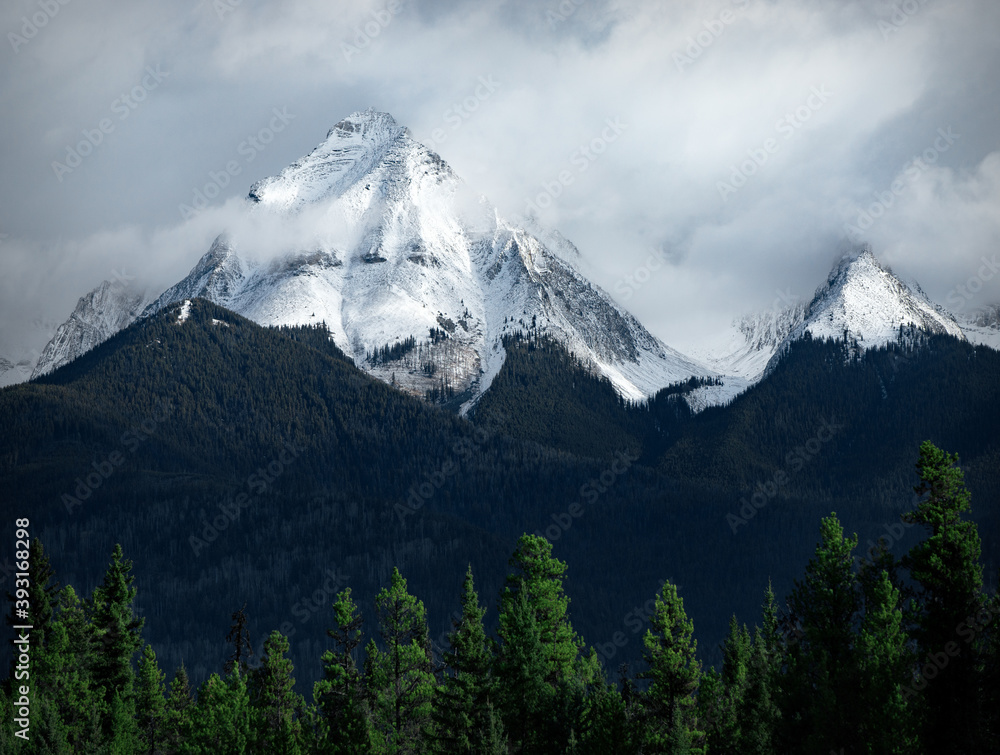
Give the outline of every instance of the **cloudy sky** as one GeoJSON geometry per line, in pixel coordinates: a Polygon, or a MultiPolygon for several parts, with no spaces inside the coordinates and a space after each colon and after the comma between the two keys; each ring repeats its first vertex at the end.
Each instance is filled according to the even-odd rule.
{"type": "Polygon", "coordinates": [[[252,184],[310,151],[344,115],[371,106],[391,113],[509,216],[532,211],[577,244],[583,269],[670,345],[691,350],[738,315],[783,300],[808,299],[843,249],[863,238],[897,273],[917,280],[936,302],[968,310],[1000,300],[1000,275],[979,275],[1000,250],[1000,55],[1000,5],[994,0],[721,0],[710,2],[623,0],[284,0],[137,0],[6,0],[0,17],[0,348],[42,348],[44,331],[67,318],[78,297],[105,279],[125,274],[163,288],[179,280],[206,250],[230,208],[252,184]],[[209,184],[226,184],[193,219],[182,210],[209,184]],[[220,177],[232,163],[240,171],[229,180],[220,177]],[[975,296],[958,292],[974,277],[975,296]]]}

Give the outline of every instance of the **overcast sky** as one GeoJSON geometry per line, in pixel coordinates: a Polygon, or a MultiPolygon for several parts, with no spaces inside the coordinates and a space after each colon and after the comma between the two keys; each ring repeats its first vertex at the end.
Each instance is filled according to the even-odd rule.
{"type": "Polygon", "coordinates": [[[579,247],[582,269],[671,346],[691,350],[742,313],[771,306],[779,298],[807,300],[842,250],[861,237],[898,273],[917,280],[936,302],[966,311],[1000,300],[1000,278],[982,263],[1000,253],[1000,4],[993,0],[720,0],[716,2],[563,0],[470,1],[212,0],[6,0],[0,13],[0,318],[0,347],[39,338],[33,319],[55,326],[69,315],[79,297],[105,279],[126,274],[163,288],[184,277],[222,227],[225,206],[245,196],[250,185],[312,150],[341,117],[370,106],[389,112],[509,216],[534,211],[579,247]],[[212,182],[224,185],[205,212],[186,220],[180,208],[212,182]],[[240,170],[226,181],[227,163],[240,170]]]}

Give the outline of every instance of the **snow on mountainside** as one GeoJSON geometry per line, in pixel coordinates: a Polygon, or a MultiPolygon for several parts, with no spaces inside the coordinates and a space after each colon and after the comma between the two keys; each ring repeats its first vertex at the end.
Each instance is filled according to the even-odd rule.
{"type": "Polygon", "coordinates": [[[91,292],[80,298],[74,311],[66,322],[59,326],[55,334],[45,347],[34,367],[31,378],[37,377],[58,368],[93,348],[132,322],[149,302],[149,296],[146,292],[133,290],[126,285],[104,281],[91,292]]]}
{"type": "MultiPolygon", "coordinates": [[[[931,333],[946,333],[962,340],[973,330],[969,325],[962,326],[943,308],[932,303],[917,284],[906,285],[877,260],[867,245],[842,257],[833,267],[826,282],[817,289],[812,301],[806,306],[796,302],[782,307],[778,301],[771,310],[737,319],[729,333],[695,355],[725,377],[722,386],[704,386],[687,397],[694,409],[724,403],[762,378],[774,365],[788,346],[808,333],[814,338],[855,339],[864,350],[881,346],[896,339],[901,326],[914,326],[931,333]]],[[[979,339],[969,337],[975,342],[995,346],[1000,340],[990,341],[993,334],[1000,336],[1000,331],[992,329],[985,323],[975,329],[979,339]]]]}
{"type": "Polygon", "coordinates": [[[19,323],[15,326],[9,321],[0,324],[0,388],[29,380],[43,349],[57,329],[57,324],[41,318],[36,318],[27,322],[19,323]]]}
{"type": "MultiPolygon", "coordinates": [[[[639,400],[671,382],[714,373],[663,344],[574,268],[575,246],[556,233],[526,228],[504,220],[483,198],[473,196],[440,156],[418,143],[388,115],[370,110],[353,114],[331,128],[325,141],[307,156],[250,188],[247,217],[278,219],[288,231],[284,239],[262,250],[260,238],[241,238],[238,231],[220,235],[187,276],[144,307],[146,317],[173,302],[202,296],[264,325],[327,323],[336,344],[371,374],[420,396],[435,391],[463,398],[465,409],[487,388],[504,361],[503,335],[534,327],[556,338],[586,363],[609,378],[624,396],[639,400]]],[[[69,338],[53,339],[50,364],[83,353],[69,338]]],[[[116,316],[113,329],[124,327],[136,314],[116,316]]]]}
{"type": "MultiPolygon", "coordinates": [[[[788,344],[804,336],[856,339],[864,349],[893,341],[902,325],[964,337],[963,329],[949,313],[930,302],[917,285],[907,286],[877,261],[867,246],[841,258],[808,305],[779,301],[767,312],[738,319],[731,330],[691,359],[666,346],[576,269],[579,253],[570,241],[530,219],[507,221],[482,197],[475,197],[438,155],[415,140],[387,114],[370,110],[353,114],[334,126],[321,145],[274,176],[252,184],[245,207],[246,227],[222,232],[185,278],[154,299],[104,283],[85,297],[46,348],[34,374],[42,374],[76,357],[139,317],[154,313],[175,302],[202,296],[264,325],[326,324],[338,346],[362,369],[415,395],[458,396],[466,410],[486,390],[504,362],[503,336],[535,327],[555,338],[595,370],[608,377],[625,397],[637,400],[693,375],[719,378],[688,396],[694,410],[726,402],[762,378],[788,344]],[[268,235],[245,230],[264,220],[279,230],[268,235]]],[[[973,342],[1000,345],[996,317],[963,325],[973,342]]]]}
{"type": "Polygon", "coordinates": [[[977,345],[985,345],[1000,351],[1000,304],[995,304],[983,308],[978,311],[968,315],[961,320],[963,330],[968,340],[977,345]]]}
{"type": "Polygon", "coordinates": [[[826,285],[818,289],[808,308],[804,321],[791,331],[787,340],[796,340],[808,332],[815,338],[844,338],[845,331],[865,349],[880,346],[897,339],[900,326],[912,325],[931,333],[946,333],[965,341],[961,325],[941,307],[934,305],[918,287],[912,288],[901,281],[889,270],[880,264],[869,247],[865,246],[856,252],[844,256],[830,273],[826,285]]]}

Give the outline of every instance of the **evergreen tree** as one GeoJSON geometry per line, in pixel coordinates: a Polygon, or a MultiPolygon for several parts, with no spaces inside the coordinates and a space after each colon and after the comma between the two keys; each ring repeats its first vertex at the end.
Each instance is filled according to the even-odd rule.
{"type": "Polygon", "coordinates": [[[649,627],[644,637],[644,656],[650,668],[640,676],[651,681],[645,696],[647,710],[651,718],[649,734],[651,752],[687,753],[701,734],[697,729],[695,696],[700,674],[700,664],[696,658],[696,642],[693,638],[693,622],[687,617],[675,586],[668,581],[657,596],[649,627]]]}
{"type": "Polygon", "coordinates": [[[214,673],[199,689],[197,702],[192,708],[187,729],[182,734],[178,752],[187,755],[243,755],[250,752],[249,745],[251,741],[251,721],[249,699],[245,678],[240,674],[237,666],[224,680],[214,673]]]}
{"type": "Polygon", "coordinates": [[[544,538],[525,534],[520,539],[510,562],[514,570],[508,577],[501,599],[500,626],[501,648],[498,663],[498,676],[504,688],[503,703],[505,724],[515,747],[525,752],[550,752],[566,747],[573,721],[577,720],[582,710],[584,689],[595,678],[599,664],[595,653],[581,658],[583,642],[572,628],[568,616],[569,599],[562,588],[566,564],[551,556],[552,545],[544,538]]]}
{"type": "Polygon", "coordinates": [[[918,751],[917,726],[913,705],[909,704],[902,687],[910,681],[913,665],[901,609],[899,591],[893,587],[888,572],[883,570],[865,607],[865,614],[857,641],[861,687],[860,706],[861,714],[859,736],[865,747],[864,751],[873,755],[901,755],[918,751]]]}
{"type": "Polygon", "coordinates": [[[979,739],[983,732],[982,685],[979,654],[984,636],[970,625],[983,607],[980,541],[975,523],[962,518],[970,509],[970,495],[965,486],[957,455],[945,453],[926,440],[920,447],[917,468],[920,482],[914,491],[925,498],[905,517],[907,521],[924,526],[929,532],[928,537],[911,549],[901,562],[919,586],[919,613],[915,632],[920,654],[920,672],[916,681],[905,691],[909,699],[922,692],[927,708],[924,718],[924,743],[929,751],[944,753],[971,753],[981,751],[979,739]]]}
{"type": "Polygon", "coordinates": [[[38,681],[57,712],[53,716],[58,718],[65,728],[67,741],[77,751],[96,749],[101,739],[101,720],[105,707],[102,691],[93,684],[92,669],[94,662],[94,632],[86,604],[78,598],[72,587],[68,585],[59,592],[49,644],[44,657],[44,668],[38,681]]]}
{"type": "Polygon", "coordinates": [[[92,619],[94,647],[92,671],[94,684],[99,690],[107,711],[102,727],[107,738],[112,736],[112,728],[121,723],[126,715],[124,711],[132,705],[134,674],[132,663],[133,657],[142,645],[141,632],[144,620],[135,616],[133,605],[136,593],[131,572],[132,562],[125,559],[121,546],[116,544],[111,561],[102,583],[94,590],[92,619]]]}
{"type": "Polygon", "coordinates": [[[289,641],[275,629],[265,642],[261,666],[253,671],[249,678],[250,702],[254,709],[254,749],[258,752],[273,753],[277,755],[297,755],[302,752],[303,731],[300,719],[304,709],[304,701],[294,690],[293,667],[291,661],[284,657],[289,648],[289,641]]]}
{"type": "Polygon", "coordinates": [[[241,674],[245,676],[248,674],[249,660],[253,654],[246,612],[246,604],[232,614],[232,624],[225,640],[232,644],[234,649],[226,663],[225,671],[228,675],[234,668],[238,667],[241,674]]]}
{"type": "Polygon", "coordinates": [[[740,752],[749,755],[768,755],[774,751],[774,738],[780,715],[775,697],[778,678],[783,661],[783,645],[781,639],[774,594],[769,583],[763,607],[763,626],[756,628],[753,645],[751,649],[743,698],[737,710],[737,723],[740,734],[739,741],[740,752]]]}
{"type": "Polygon", "coordinates": [[[503,642],[497,664],[498,670],[499,698],[502,706],[504,722],[513,752],[518,753],[544,752],[550,724],[548,714],[554,706],[555,689],[546,682],[545,649],[540,628],[526,591],[521,590],[506,600],[500,618],[500,632],[503,642]]]}
{"type": "Polygon", "coordinates": [[[337,599],[333,606],[336,628],[327,630],[327,634],[334,640],[335,648],[323,653],[324,679],[314,684],[314,699],[321,717],[318,723],[318,738],[324,741],[324,751],[334,755],[369,752],[372,747],[371,722],[361,674],[357,666],[356,652],[361,643],[363,619],[351,597],[350,587],[337,594],[337,599]]]}
{"type": "Polygon", "coordinates": [[[389,587],[381,589],[375,601],[380,633],[385,649],[381,650],[370,640],[366,650],[366,673],[372,704],[374,724],[387,753],[394,755],[423,752],[430,719],[435,683],[432,667],[429,635],[423,603],[408,593],[405,579],[395,567],[389,587]]]}
{"type": "Polygon", "coordinates": [[[135,705],[141,745],[141,751],[150,755],[161,752],[163,747],[166,721],[166,705],[164,697],[164,683],[165,675],[160,671],[155,653],[150,645],[146,645],[143,650],[136,682],[135,697],[135,705]]]}
{"type": "Polygon", "coordinates": [[[183,663],[177,670],[170,686],[165,709],[165,722],[164,726],[165,742],[165,747],[168,752],[177,752],[181,750],[182,738],[183,734],[191,730],[191,715],[194,704],[189,678],[185,667],[183,663]]]}
{"type": "MultiPolygon", "coordinates": [[[[40,540],[36,538],[30,542],[28,551],[29,575],[26,600],[29,607],[29,614],[27,619],[17,616],[15,595],[8,591],[7,596],[10,613],[6,616],[8,626],[29,624],[33,627],[31,635],[32,639],[30,657],[31,676],[36,679],[35,692],[43,692],[46,688],[46,682],[49,678],[45,656],[51,640],[53,630],[54,606],[58,598],[59,586],[55,579],[54,571],[40,540]]],[[[14,679],[15,659],[12,655],[10,673],[5,683],[9,685],[14,679]]]]}
{"type": "Polygon", "coordinates": [[[803,638],[791,648],[788,657],[788,671],[784,679],[784,710],[788,713],[785,746],[793,751],[812,752],[825,749],[857,751],[862,745],[858,738],[859,716],[858,696],[859,682],[858,660],[854,646],[857,619],[861,608],[861,593],[852,555],[858,538],[845,539],[841,525],[834,513],[821,521],[821,540],[807,566],[804,581],[797,581],[789,602],[791,618],[802,626],[803,638]]]}
{"type": "Polygon", "coordinates": [[[608,683],[602,673],[591,687],[586,698],[580,724],[579,752],[583,755],[637,755],[641,752],[642,742],[641,729],[632,718],[624,697],[616,685],[608,683]]]}
{"type": "Polygon", "coordinates": [[[451,753],[479,753],[486,748],[496,724],[489,719],[493,684],[491,669],[493,661],[492,647],[482,623],[487,609],[479,605],[470,564],[463,583],[461,618],[454,622],[454,630],[449,635],[449,648],[444,654],[446,672],[442,684],[437,688],[434,701],[435,738],[441,751],[451,753]]]}
{"type": "Polygon", "coordinates": [[[110,706],[110,712],[106,720],[105,751],[111,755],[132,755],[141,750],[145,752],[140,743],[140,733],[136,718],[136,712],[135,699],[131,693],[126,694],[115,690],[110,706]]]}

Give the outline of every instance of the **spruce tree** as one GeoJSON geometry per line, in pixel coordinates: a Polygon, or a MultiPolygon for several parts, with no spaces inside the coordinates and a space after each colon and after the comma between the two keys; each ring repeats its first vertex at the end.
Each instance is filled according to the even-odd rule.
{"type": "Polygon", "coordinates": [[[199,689],[196,704],[191,708],[188,729],[184,732],[179,752],[188,755],[243,755],[250,752],[251,734],[251,714],[245,678],[236,666],[225,679],[214,673],[199,689]]]}
{"type": "Polygon", "coordinates": [[[94,648],[92,671],[93,683],[99,690],[106,707],[103,729],[107,738],[112,735],[111,728],[115,723],[111,716],[124,717],[123,710],[132,703],[134,676],[132,662],[134,656],[141,646],[141,632],[144,620],[135,616],[133,605],[136,593],[131,572],[132,562],[125,559],[121,546],[116,543],[108,569],[101,585],[94,590],[92,617],[94,648]]]}
{"type": "Polygon", "coordinates": [[[984,634],[976,630],[976,617],[983,608],[982,569],[980,562],[980,540],[975,523],[962,517],[970,511],[970,495],[965,486],[957,455],[946,453],[926,440],[921,446],[916,466],[920,481],[914,491],[925,498],[904,518],[927,529],[929,535],[905,555],[901,563],[919,585],[919,611],[915,633],[919,648],[919,672],[914,684],[905,691],[910,700],[921,692],[928,708],[924,718],[924,743],[928,751],[947,753],[971,753],[979,751],[983,722],[980,657],[984,634]]]}
{"type": "Polygon", "coordinates": [[[552,545],[544,538],[525,534],[520,539],[510,562],[514,572],[509,575],[502,595],[499,620],[501,645],[498,661],[498,678],[505,689],[502,701],[505,724],[515,747],[520,746],[524,752],[550,752],[564,749],[573,723],[581,714],[585,687],[595,679],[599,665],[596,653],[581,657],[583,642],[573,629],[568,616],[569,599],[562,588],[567,565],[551,556],[552,545]]]}
{"type": "Polygon", "coordinates": [[[374,723],[387,752],[392,755],[424,752],[436,680],[433,674],[429,635],[423,603],[408,593],[406,581],[395,567],[388,587],[380,591],[376,599],[379,630],[385,649],[381,650],[371,640],[366,650],[366,673],[372,705],[374,723]]]}
{"type": "Polygon", "coordinates": [[[146,645],[143,650],[135,688],[135,706],[142,752],[153,755],[161,750],[164,744],[166,720],[166,705],[164,697],[164,683],[165,675],[160,671],[155,653],[150,645],[146,645]]]}
{"type": "Polygon", "coordinates": [[[919,751],[915,700],[910,704],[903,690],[912,675],[913,661],[900,607],[900,593],[892,584],[888,572],[883,570],[866,603],[864,616],[857,642],[861,688],[860,693],[861,712],[859,736],[865,747],[864,751],[873,755],[901,755],[919,751]]]}
{"type": "Polygon", "coordinates": [[[693,623],[686,615],[675,585],[668,581],[657,596],[649,627],[644,637],[644,656],[649,668],[639,677],[651,680],[644,698],[650,718],[649,741],[650,749],[655,752],[675,753],[688,752],[702,735],[697,728],[695,695],[700,675],[700,664],[696,658],[696,642],[693,638],[693,623]]]}
{"type": "Polygon", "coordinates": [[[854,568],[853,550],[857,543],[857,537],[846,539],[835,513],[821,521],[821,540],[807,566],[804,581],[796,581],[789,603],[793,620],[801,624],[804,636],[788,653],[788,672],[784,678],[783,708],[788,715],[785,745],[795,751],[812,752],[818,748],[856,750],[861,746],[858,736],[859,716],[858,693],[859,673],[854,644],[861,604],[861,589],[854,568]]]}
{"type": "Polygon", "coordinates": [[[737,710],[737,724],[740,732],[739,741],[740,752],[749,755],[768,755],[774,751],[774,736],[780,717],[780,712],[775,698],[778,679],[783,661],[784,646],[781,639],[774,594],[769,583],[763,607],[763,626],[756,628],[753,644],[750,655],[743,698],[737,710]]]}
{"type": "Polygon", "coordinates": [[[293,664],[285,655],[289,649],[288,639],[275,629],[265,642],[261,665],[249,675],[249,694],[254,713],[254,725],[253,746],[255,751],[271,753],[278,755],[297,755],[302,752],[303,734],[301,720],[305,702],[294,690],[293,664]]]}
{"type": "Polygon", "coordinates": [[[546,680],[546,652],[536,615],[531,606],[526,592],[522,590],[506,600],[500,616],[500,632],[502,643],[497,663],[499,701],[502,707],[504,724],[513,752],[533,753],[545,751],[551,727],[549,715],[553,709],[556,690],[546,680]]]}
{"type": "Polygon", "coordinates": [[[170,686],[165,709],[165,722],[164,726],[165,740],[165,746],[168,752],[179,752],[185,735],[191,730],[191,715],[194,704],[189,678],[185,667],[183,663],[177,670],[170,686]]]}
{"type": "Polygon", "coordinates": [[[361,674],[357,664],[356,652],[361,643],[363,619],[351,597],[351,588],[348,587],[337,595],[333,608],[336,628],[326,630],[335,644],[334,649],[325,651],[322,658],[325,677],[314,685],[314,698],[320,717],[317,737],[324,742],[324,752],[335,755],[369,751],[372,746],[371,720],[361,674]]]}
{"type": "Polygon", "coordinates": [[[492,644],[487,637],[483,624],[486,609],[479,605],[470,564],[463,583],[461,618],[454,622],[454,630],[448,635],[449,649],[443,654],[446,670],[443,682],[436,690],[433,713],[435,736],[438,748],[443,752],[472,754],[481,752],[486,747],[491,735],[490,706],[493,689],[491,670],[493,659],[492,644]]]}

